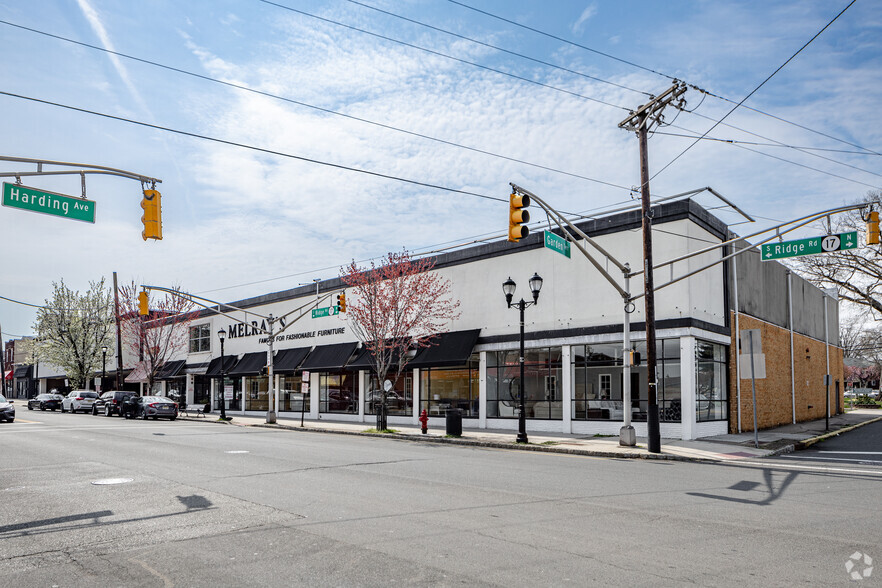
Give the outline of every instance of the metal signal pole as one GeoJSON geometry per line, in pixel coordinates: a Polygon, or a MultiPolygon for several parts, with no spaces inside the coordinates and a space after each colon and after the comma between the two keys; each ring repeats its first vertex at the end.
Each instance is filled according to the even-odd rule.
{"type": "Polygon", "coordinates": [[[647,444],[649,453],[661,453],[659,418],[657,396],[657,368],[654,295],[651,223],[651,204],[650,199],[647,136],[648,126],[662,123],[664,108],[676,100],[675,108],[681,109],[685,104],[685,100],[681,97],[687,89],[685,84],[676,81],[669,89],[646,104],[641,106],[626,119],[618,124],[620,128],[636,131],[639,143],[641,180],[641,200],[644,266],[645,315],[648,392],[647,413],[647,444]]]}

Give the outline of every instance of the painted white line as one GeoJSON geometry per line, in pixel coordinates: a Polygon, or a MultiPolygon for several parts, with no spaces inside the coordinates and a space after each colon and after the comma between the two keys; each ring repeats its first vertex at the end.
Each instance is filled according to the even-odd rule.
{"type": "Polygon", "coordinates": [[[817,453],[847,454],[873,455],[882,455],[882,451],[842,451],[822,450],[818,450],[817,453]]]}
{"type": "Polygon", "coordinates": [[[813,466],[798,464],[787,464],[779,462],[758,462],[733,460],[725,462],[728,465],[742,466],[743,465],[759,467],[766,469],[791,469],[805,471],[813,471],[833,473],[849,473],[868,474],[876,476],[882,476],[882,470],[872,470],[850,469],[833,467],[813,466]]]}
{"type": "Polygon", "coordinates": [[[228,451],[225,451],[225,453],[230,454],[245,454],[250,453],[250,451],[244,450],[232,450],[228,451]]]}
{"type": "Polygon", "coordinates": [[[871,463],[877,463],[882,464],[882,461],[878,460],[861,459],[839,458],[827,457],[821,458],[814,456],[801,456],[785,455],[787,456],[780,456],[787,459],[821,460],[844,461],[848,462],[871,463]]]}

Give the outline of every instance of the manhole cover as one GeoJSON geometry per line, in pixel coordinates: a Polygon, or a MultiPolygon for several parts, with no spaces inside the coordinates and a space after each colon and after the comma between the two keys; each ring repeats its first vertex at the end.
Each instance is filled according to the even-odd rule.
{"type": "Polygon", "coordinates": [[[93,485],[111,485],[128,483],[134,480],[131,478],[112,478],[108,479],[97,480],[92,482],[93,485]]]}
{"type": "Polygon", "coordinates": [[[225,451],[225,453],[230,454],[246,454],[250,452],[246,450],[232,450],[230,451],[225,451]]]}

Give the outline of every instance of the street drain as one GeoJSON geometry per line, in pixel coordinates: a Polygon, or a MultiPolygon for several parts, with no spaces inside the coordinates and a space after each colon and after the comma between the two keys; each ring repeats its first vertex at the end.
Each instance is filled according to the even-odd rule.
{"type": "Polygon", "coordinates": [[[225,451],[225,453],[230,454],[246,454],[250,452],[246,450],[232,450],[230,451],[225,451]]]}
{"type": "Polygon", "coordinates": [[[111,485],[128,483],[134,480],[131,478],[112,478],[108,479],[97,480],[90,483],[94,485],[111,485]]]}

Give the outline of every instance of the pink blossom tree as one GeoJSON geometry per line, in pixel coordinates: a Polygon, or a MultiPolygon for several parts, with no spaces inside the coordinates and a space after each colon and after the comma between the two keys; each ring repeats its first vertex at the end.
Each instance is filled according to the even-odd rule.
{"type": "MultiPolygon", "coordinates": [[[[407,250],[398,253],[389,253],[379,262],[371,262],[370,267],[359,267],[354,261],[341,269],[341,278],[345,286],[351,290],[347,302],[347,321],[356,336],[369,352],[372,366],[380,384],[389,378],[395,386],[411,358],[410,351],[430,346],[437,335],[446,331],[450,322],[459,317],[460,302],[452,298],[450,281],[434,271],[434,259],[414,259],[407,250]]],[[[378,414],[378,430],[385,429],[386,395],[382,394],[378,414]]]]}

